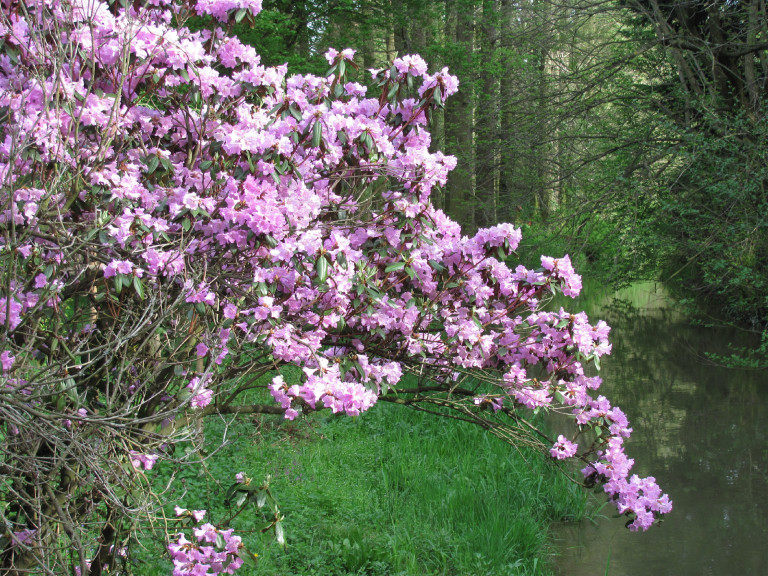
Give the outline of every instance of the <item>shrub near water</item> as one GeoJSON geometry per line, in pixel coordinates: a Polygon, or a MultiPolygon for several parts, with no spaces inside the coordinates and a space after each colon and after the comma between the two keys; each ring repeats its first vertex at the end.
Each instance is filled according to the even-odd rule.
{"type": "MultiPolygon", "coordinates": [[[[270,420],[240,423],[229,429],[228,436],[236,439],[210,466],[210,477],[182,473],[190,500],[199,502],[217,516],[226,515],[217,503],[225,486],[219,486],[211,479],[228,477],[234,470],[246,469],[272,476],[271,485],[285,516],[287,547],[285,551],[267,537],[249,533],[259,519],[244,513],[232,523],[259,555],[258,573],[287,575],[393,574],[517,575],[546,574],[549,523],[562,519],[577,520],[584,512],[585,496],[573,483],[531,451],[518,452],[471,425],[454,425],[434,416],[383,404],[358,419],[314,418],[306,426],[286,425],[274,429],[270,420]]],[[[213,439],[219,439],[222,429],[219,425],[213,439]]],[[[164,573],[160,565],[151,574],[164,573]]],[[[142,562],[139,566],[147,574],[147,564],[142,562]]]]}
{"type": "MultiPolygon", "coordinates": [[[[167,493],[149,489],[157,462],[195,467],[205,442],[204,420],[259,413],[279,414],[290,420],[321,409],[356,416],[381,400],[432,409],[479,426],[510,444],[529,447],[557,459],[579,459],[587,484],[602,488],[633,530],[647,529],[672,506],[653,479],[635,476],[623,445],[631,430],[623,412],[595,392],[602,382],[583,370],[610,352],[607,325],[564,310],[545,311],[540,304],[556,292],[575,297],[582,285],[568,257],[542,257],[532,269],[516,262],[521,231],[506,223],[464,237],[458,225],[429,203],[432,191],[444,183],[456,160],[430,150],[429,117],[458,86],[446,69],[431,74],[422,58],[409,54],[372,73],[373,97],[353,78],[354,52],[329,50],[327,77],[288,76],[285,67],[264,68],[254,50],[228,34],[229,23],[250,21],[260,8],[259,0],[162,0],[101,2],[97,0],[7,0],[0,17],[0,469],[5,479],[0,488],[5,531],[0,538],[0,570],[14,573],[117,572],[141,518],[166,528],[162,537],[178,574],[231,573],[254,560],[241,538],[223,523],[212,525],[194,502],[181,502],[177,517],[157,516],[167,493]],[[531,425],[529,410],[555,411],[598,434],[553,438],[531,425]],[[211,29],[192,33],[183,23],[194,14],[207,18],[211,29]],[[250,391],[266,384],[274,403],[251,402],[250,391]],[[291,365],[300,378],[290,384],[278,370],[291,365]]],[[[222,498],[263,511],[266,527],[282,540],[282,517],[264,487],[237,473],[222,498]]]]}

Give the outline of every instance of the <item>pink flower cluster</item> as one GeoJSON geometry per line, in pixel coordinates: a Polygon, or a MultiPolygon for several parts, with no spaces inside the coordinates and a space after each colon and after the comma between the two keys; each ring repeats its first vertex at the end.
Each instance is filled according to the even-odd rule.
{"type": "Polygon", "coordinates": [[[11,546],[24,546],[32,544],[37,533],[37,529],[24,529],[22,530],[10,532],[11,546]]]}
{"type": "Polygon", "coordinates": [[[196,5],[196,11],[202,15],[210,15],[221,21],[226,21],[236,11],[240,9],[247,9],[254,15],[258,14],[262,8],[262,0],[197,0],[196,5]]]}
{"type": "Polygon", "coordinates": [[[154,466],[160,456],[156,454],[142,454],[132,449],[129,453],[130,460],[133,467],[137,469],[151,470],[154,466]]]}
{"type": "Polygon", "coordinates": [[[653,477],[640,478],[636,474],[629,477],[629,471],[635,463],[633,459],[627,458],[623,450],[623,437],[613,436],[608,440],[604,449],[597,452],[598,459],[582,470],[588,483],[602,482],[605,492],[610,495],[620,513],[628,515],[631,519],[627,524],[631,531],[646,530],[654,523],[658,516],[669,513],[672,509],[672,503],[667,494],[662,493],[653,477]]]}
{"type": "MultiPolygon", "coordinates": [[[[240,555],[243,547],[241,538],[233,533],[234,529],[220,530],[208,522],[193,529],[194,539],[189,541],[183,533],[178,534],[175,541],[168,545],[174,567],[172,572],[173,576],[183,576],[190,575],[197,576],[223,574],[233,574],[244,563],[240,555]]],[[[191,513],[187,510],[176,507],[177,516],[192,516],[196,522],[201,522],[206,511],[195,511],[191,513]]]]}
{"type": "Polygon", "coordinates": [[[368,409],[376,402],[377,396],[374,391],[356,382],[341,382],[338,366],[325,367],[320,370],[305,368],[306,380],[302,385],[286,385],[282,376],[276,376],[269,387],[271,394],[280,405],[286,409],[285,418],[292,420],[299,414],[294,406],[296,401],[314,410],[321,407],[329,408],[335,413],[343,412],[350,416],[355,416],[368,409]]]}
{"type": "Polygon", "coordinates": [[[578,445],[572,442],[562,435],[559,435],[557,441],[550,450],[550,453],[553,458],[560,459],[564,459],[573,457],[577,453],[578,445]]]}

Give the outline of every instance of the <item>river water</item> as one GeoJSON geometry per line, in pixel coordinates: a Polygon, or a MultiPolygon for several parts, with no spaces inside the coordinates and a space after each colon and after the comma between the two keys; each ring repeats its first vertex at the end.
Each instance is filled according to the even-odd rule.
{"type": "Polygon", "coordinates": [[[729,341],[744,345],[756,342],[750,335],[729,329],[692,326],[660,289],[650,284],[637,285],[613,295],[592,291],[569,309],[585,309],[593,322],[604,318],[611,326],[612,355],[602,360],[603,393],[627,413],[634,430],[626,451],[637,462],[632,470],[642,476],[653,475],[674,501],[674,510],[663,523],[644,533],[632,533],[624,528],[625,519],[612,517],[615,509],[605,506],[593,521],[556,525],[556,573],[562,576],[709,576],[768,576],[768,372],[726,369],[708,360],[704,352],[726,352],[729,341]]]}

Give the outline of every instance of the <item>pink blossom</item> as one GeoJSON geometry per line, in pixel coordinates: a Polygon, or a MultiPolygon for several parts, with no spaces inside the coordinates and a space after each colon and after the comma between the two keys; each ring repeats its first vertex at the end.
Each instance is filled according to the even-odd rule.
{"type": "Polygon", "coordinates": [[[23,530],[11,532],[11,546],[24,545],[30,545],[34,539],[37,533],[37,529],[23,529],[23,530]]]}
{"type": "Polygon", "coordinates": [[[190,401],[190,405],[194,408],[203,408],[212,402],[213,396],[213,390],[203,388],[197,391],[192,397],[190,401]]]}
{"type": "Polygon", "coordinates": [[[336,61],[340,54],[341,59],[350,61],[354,58],[355,50],[351,49],[345,49],[340,52],[333,48],[329,48],[324,55],[329,64],[333,65],[336,61]]]}
{"type": "Polygon", "coordinates": [[[258,14],[262,8],[262,0],[197,0],[196,9],[199,14],[208,14],[221,21],[226,21],[229,12],[243,8],[248,10],[254,15],[258,14]]]}
{"type": "Polygon", "coordinates": [[[131,449],[129,452],[130,461],[134,468],[138,469],[151,470],[155,464],[159,457],[157,454],[143,454],[131,449]]]}
{"type": "Polygon", "coordinates": [[[113,260],[105,267],[104,272],[104,277],[109,278],[114,276],[118,273],[125,274],[130,274],[134,267],[133,263],[128,261],[120,260],[113,260]]]}
{"type": "Polygon", "coordinates": [[[0,362],[2,365],[2,370],[5,372],[9,371],[12,367],[16,357],[11,355],[9,351],[5,350],[0,355],[0,362]]]}
{"type": "Polygon", "coordinates": [[[572,457],[576,454],[578,446],[569,440],[564,435],[559,435],[557,441],[550,450],[550,453],[553,458],[559,459],[563,459],[572,457]]]}
{"type": "Polygon", "coordinates": [[[200,540],[213,543],[216,541],[216,536],[218,531],[211,523],[206,523],[194,531],[196,537],[200,540]]]}
{"type": "Polygon", "coordinates": [[[347,82],[344,86],[345,91],[351,96],[362,97],[366,95],[367,88],[364,86],[356,82],[347,82]]]}
{"type": "Polygon", "coordinates": [[[414,76],[423,76],[427,71],[427,64],[419,55],[406,55],[400,58],[396,58],[393,62],[393,64],[397,69],[400,74],[410,74],[414,76]]]}

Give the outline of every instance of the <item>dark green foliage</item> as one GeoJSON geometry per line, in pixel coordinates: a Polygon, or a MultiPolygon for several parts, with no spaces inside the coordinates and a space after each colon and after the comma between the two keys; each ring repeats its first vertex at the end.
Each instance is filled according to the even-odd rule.
{"type": "Polygon", "coordinates": [[[635,43],[653,47],[637,64],[648,77],[643,84],[652,88],[642,102],[662,139],[644,156],[654,161],[655,195],[661,209],[657,209],[643,236],[660,238],[665,246],[665,256],[659,261],[661,278],[673,282],[678,293],[695,295],[718,315],[755,326],[768,325],[768,167],[768,118],[763,87],[768,76],[764,38],[768,30],[764,7],[755,1],[716,3],[694,1],[685,3],[636,0],[623,3],[627,6],[628,38],[635,43]]]}
{"type": "Polygon", "coordinates": [[[682,167],[676,184],[664,200],[663,223],[660,229],[672,244],[674,257],[669,260],[664,273],[680,287],[692,290],[706,297],[729,317],[757,326],[768,325],[768,170],[768,117],[764,113],[756,122],[743,113],[729,117],[727,125],[722,126],[722,118],[703,118],[698,130],[683,135],[680,156],[682,167]],[[714,132],[720,126],[720,135],[714,132]]]}

